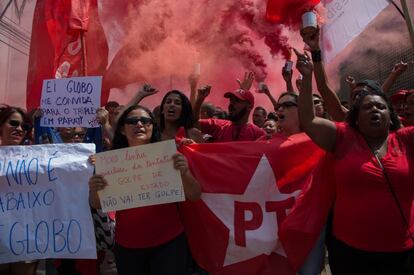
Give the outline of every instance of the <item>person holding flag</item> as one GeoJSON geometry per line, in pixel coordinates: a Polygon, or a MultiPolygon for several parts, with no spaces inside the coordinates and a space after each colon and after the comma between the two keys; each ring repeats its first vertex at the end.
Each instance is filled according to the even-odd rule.
{"type": "Polygon", "coordinates": [[[334,122],[315,116],[312,98],[312,82],[313,64],[311,58],[306,54],[297,53],[298,59],[297,68],[303,76],[302,89],[299,98],[299,116],[302,128],[317,145],[328,152],[332,160],[333,178],[335,186],[333,212],[333,242],[331,271],[336,274],[414,274],[414,219],[412,213],[414,206],[414,186],[412,182],[414,175],[414,127],[400,128],[400,122],[390,102],[380,88],[366,86],[355,100],[348,114],[346,122],[334,122]]]}
{"type": "MultiPolygon", "coordinates": [[[[115,255],[118,274],[186,274],[188,250],[183,226],[178,213],[178,206],[173,203],[155,205],[118,211],[116,215],[115,238],[115,255]]],[[[162,137],[151,111],[142,106],[136,105],[128,108],[124,111],[118,120],[115,130],[112,150],[158,142],[162,137]]],[[[181,174],[185,196],[189,200],[198,200],[201,195],[201,187],[190,171],[186,158],[182,154],[176,153],[173,157],[174,166],[181,174]]],[[[90,195],[90,203],[93,208],[100,210],[101,206],[97,191],[105,188],[108,184],[102,175],[94,175],[89,179],[90,195]]]]}

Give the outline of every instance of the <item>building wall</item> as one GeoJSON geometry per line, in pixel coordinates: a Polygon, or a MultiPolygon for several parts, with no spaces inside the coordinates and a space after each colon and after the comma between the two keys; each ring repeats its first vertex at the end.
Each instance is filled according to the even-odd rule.
{"type": "MultiPolygon", "coordinates": [[[[10,30],[6,29],[4,25],[0,25],[0,102],[18,106],[25,107],[26,103],[26,84],[29,56],[29,45],[10,38],[10,30]],[[5,43],[9,44],[10,46],[6,45],[5,43]]],[[[8,9],[1,23],[7,23],[19,30],[29,37],[32,24],[34,9],[36,2],[35,0],[31,0],[26,2],[20,21],[15,9],[14,2],[8,9]]],[[[2,1],[2,6],[0,6],[0,10],[3,10],[8,0],[6,1],[2,1]]]]}

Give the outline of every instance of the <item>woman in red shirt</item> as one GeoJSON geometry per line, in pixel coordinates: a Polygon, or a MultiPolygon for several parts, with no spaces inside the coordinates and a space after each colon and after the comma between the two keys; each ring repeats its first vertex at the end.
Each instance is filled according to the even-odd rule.
{"type": "Polygon", "coordinates": [[[333,264],[331,268],[334,274],[414,274],[414,245],[413,241],[414,223],[414,183],[414,127],[400,128],[400,122],[389,101],[381,90],[366,86],[359,87],[360,91],[348,115],[346,123],[337,123],[315,116],[312,99],[312,78],[313,64],[308,56],[299,54],[297,67],[303,76],[302,89],[299,100],[299,116],[302,127],[315,143],[332,155],[336,193],[333,209],[333,233],[334,237],[332,253],[333,264]]]}
{"type": "MultiPolygon", "coordinates": [[[[180,275],[186,272],[188,252],[182,224],[179,217],[177,205],[173,203],[129,209],[116,212],[115,242],[115,255],[118,274],[175,274],[180,275]]],[[[113,141],[113,149],[137,146],[160,141],[161,136],[152,114],[147,108],[138,105],[130,107],[120,116],[116,128],[113,141]]],[[[181,174],[186,199],[195,200],[201,196],[201,188],[189,169],[187,161],[183,155],[178,153],[173,156],[174,166],[181,174]]],[[[90,202],[93,208],[101,208],[97,191],[104,189],[107,184],[103,176],[95,175],[89,180],[90,192],[90,202]]]]}
{"type": "MultiPolygon", "coordinates": [[[[24,111],[18,107],[2,106],[0,112],[0,146],[14,146],[23,144],[30,134],[32,127],[30,119],[24,111]]],[[[37,269],[38,261],[17,262],[5,264],[0,264],[0,274],[11,274],[31,275],[35,274],[37,269]]]]}

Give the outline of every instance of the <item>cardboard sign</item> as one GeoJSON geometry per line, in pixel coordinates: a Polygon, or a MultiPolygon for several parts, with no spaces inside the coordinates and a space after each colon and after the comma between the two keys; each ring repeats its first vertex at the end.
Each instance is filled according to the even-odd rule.
{"type": "Polygon", "coordinates": [[[80,77],[56,79],[44,80],[42,89],[41,106],[43,113],[41,120],[41,126],[48,127],[81,127],[94,128],[99,126],[96,117],[96,112],[100,105],[101,87],[102,77],[80,77]]]}
{"type": "Polygon", "coordinates": [[[96,174],[103,175],[109,184],[105,189],[99,192],[102,209],[105,212],[173,202],[184,201],[185,199],[180,172],[174,169],[172,157],[176,152],[176,146],[174,141],[170,140],[151,144],[132,147],[100,153],[96,155],[96,174]]]}
{"type": "Polygon", "coordinates": [[[52,144],[50,145],[18,146],[8,146],[0,147],[0,263],[4,263],[49,258],[96,258],[96,249],[94,228],[89,203],[89,194],[88,181],[93,172],[93,166],[88,163],[88,156],[95,153],[95,144],[52,144]]]}

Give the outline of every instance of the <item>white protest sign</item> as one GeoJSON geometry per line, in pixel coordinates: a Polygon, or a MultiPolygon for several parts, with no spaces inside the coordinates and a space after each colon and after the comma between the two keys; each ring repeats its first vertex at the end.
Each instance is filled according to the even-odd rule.
{"type": "Polygon", "coordinates": [[[329,1],[325,0],[326,19],[327,21],[323,28],[323,53],[325,62],[330,62],[357,36],[363,31],[366,27],[384,8],[388,6],[389,1],[385,0],[372,0],[368,1],[364,0],[331,0],[329,1]]]}
{"type": "Polygon", "coordinates": [[[96,117],[96,110],[100,107],[101,87],[102,77],[80,77],[43,80],[41,100],[41,108],[43,111],[43,115],[41,119],[41,126],[50,127],[83,127],[94,128],[99,126],[96,117]]]}
{"type": "Polygon", "coordinates": [[[94,229],[89,203],[89,194],[88,181],[93,173],[93,166],[88,163],[88,156],[95,153],[95,144],[51,144],[49,145],[17,146],[8,146],[0,147],[0,264],[4,263],[49,258],[96,258],[96,249],[94,229]]]}
{"type": "Polygon", "coordinates": [[[161,142],[116,150],[100,153],[96,155],[96,174],[103,175],[108,182],[108,186],[103,190],[98,192],[103,212],[160,204],[182,201],[185,199],[180,173],[174,169],[172,157],[176,152],[176,146],[174,141],[170,140],[161,142]]]}

